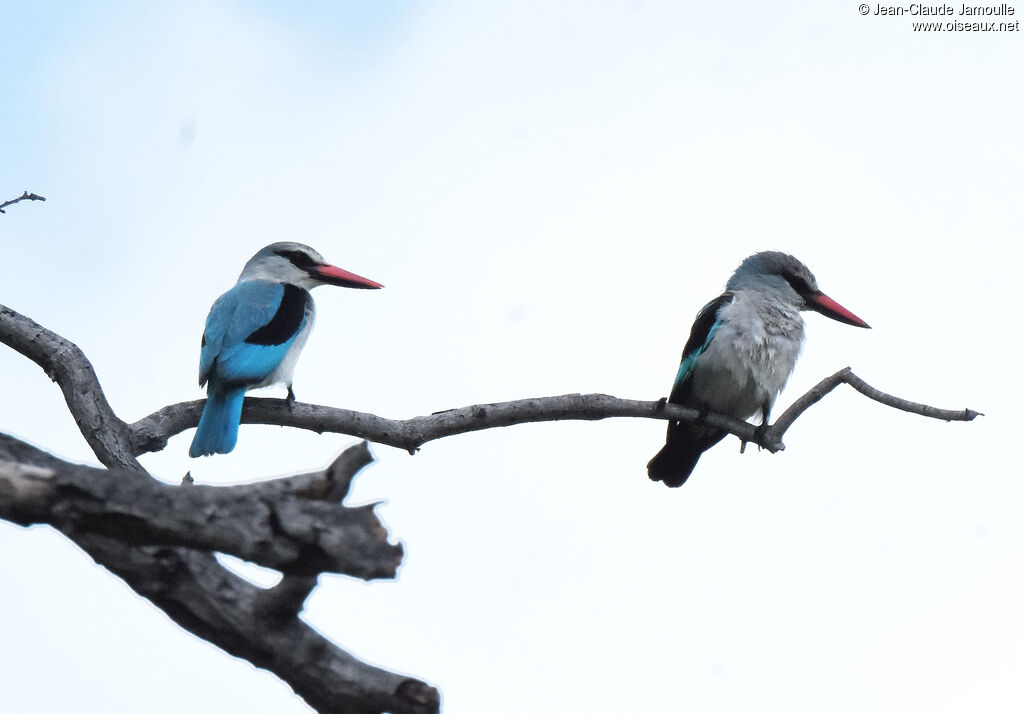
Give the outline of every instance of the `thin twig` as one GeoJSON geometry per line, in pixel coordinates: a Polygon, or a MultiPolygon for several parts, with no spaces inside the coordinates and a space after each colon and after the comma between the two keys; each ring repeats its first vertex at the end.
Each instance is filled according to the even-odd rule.
{"type": "Polygon", "coordinates": [[[24,200],[41,201],[46,201],[46,198],[33,193],[26,191],[20,196],[0,203],[0,214],[5,213],[5,208],[9,206],[24,200]]]}
{"type": "Polygon", "coordinates": [[[970,421],[983,414],[970,409],[956,410],[942,409],[914,402],[890,395],[869,385],[853,373],[850,368],[847,367],[824,379],[795,401],[764,433],[766,439],[780,442],[787,429],[811,406],[815,404],[839,385],[844,383],[849,385],[868,398],[890,407],[927,417],[947,421],[970,421]]]}
{"type": "Polygon", "coordinates": [[[882,404],[907,412],[931,418],[947,421],[970,421],[979,416],[984,416],[984,414],[970,409],[954,410],[941,409],[927,405],[906,400],[883,392],[869,385],[846,368],[843,381],[865,396],[882,404]]]}

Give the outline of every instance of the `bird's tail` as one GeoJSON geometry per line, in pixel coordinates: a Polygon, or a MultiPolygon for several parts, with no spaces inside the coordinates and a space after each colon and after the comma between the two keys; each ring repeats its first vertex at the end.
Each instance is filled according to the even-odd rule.
{"type": "Polygon", "coordinates": [[[211,384],[208,390],[208,397],[195,435],[189,453],[191,457],[195,457],[220,453],[229,453],[236,445],[245,388],[223,389],[211,384]]]}
{"type": "Polygon", "coordinates": [[[666,444],[649,462],[647,466],[649,478],[654,481],[662,481],[666,486],[675,488],[684,484],[694,469],[702,454],[726,436],[726,431],[696,429],[684,422],[677,422],[669,425],[666,444]]]}

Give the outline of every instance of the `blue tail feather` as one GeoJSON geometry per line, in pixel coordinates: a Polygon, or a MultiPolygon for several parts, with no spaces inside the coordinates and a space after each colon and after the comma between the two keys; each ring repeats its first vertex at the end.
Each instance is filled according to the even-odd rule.
{"type": "Polygon", "coordinates": [[[208,392],[208,397],[195,435],[189,453],[191,457],[231,452],[236,445],[245,391],[245,386],[224,390],[216,387],[211,383],[208,392]]]}

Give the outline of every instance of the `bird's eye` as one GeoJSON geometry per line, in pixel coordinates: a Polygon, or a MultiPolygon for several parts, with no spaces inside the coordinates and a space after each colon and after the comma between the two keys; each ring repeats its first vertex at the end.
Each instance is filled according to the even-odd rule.
{"type": "Polygon", "coordinates": [[[289,250],[280,250],[275,253],[288,260],[299,269],[307,270],[316,266],[317,262],[307,254],[301,251],[289,250]]]}
{"type": "Polygon", "coordinates": [[[788,274],[784,274],[783,276],[793,289],[800,295],[806,295],[812,292],[807,280],[799,276],[788,274]]]}

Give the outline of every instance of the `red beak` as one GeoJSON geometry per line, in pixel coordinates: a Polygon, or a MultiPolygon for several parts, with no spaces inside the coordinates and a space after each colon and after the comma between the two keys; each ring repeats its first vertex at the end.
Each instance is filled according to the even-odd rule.
{"type": "Polygon", "coordinates": [[[823,293],[818,292],[806,296],[810,308],[830,318],[849,325],[870,329],[870,325],[845,308],[834,300],[823,293]]]}
{"type": "Polygon", "coordinates": [[[309,268],[309,272],[326,284],[359,289],[376,289],[384,287],[383,285],[371,280],[332,265],[322,265],[309,268]]]}

